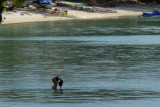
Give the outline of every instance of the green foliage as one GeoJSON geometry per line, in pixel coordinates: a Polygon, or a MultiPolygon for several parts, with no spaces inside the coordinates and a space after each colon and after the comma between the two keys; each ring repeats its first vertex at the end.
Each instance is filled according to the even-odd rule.
{"type": "Polygon", "coordinates": [[[160,3],[160,0],[139,0],[140,2],[153,3],[160,3]]]}
{"type": "MultiPolygon", "coordinates": [[[[160,3],[160,0],[106,0],[106,2],[109,1],[124,2],[133,1],[138,2],[151,3],[160,3]]],[[[68,1],[87,1],[87,2],[91,0],[65,0],[68,1]]]]}
{"type": "Polygon", "coordinates": [[[14,5],[17,7],[22,7],[23,3],[27,0],[14,0],[14,5]]]}
{"type": "MultiPolygon", "coordinates": [[[[2,13],[4,9],[4,4],[5,0],[0,0],[0,24],[2,21],[2,13]]],[[[18,7],[22,7],[23,3],[27,0],[13,0],[14,4],[14,6],[18,7]]]]}

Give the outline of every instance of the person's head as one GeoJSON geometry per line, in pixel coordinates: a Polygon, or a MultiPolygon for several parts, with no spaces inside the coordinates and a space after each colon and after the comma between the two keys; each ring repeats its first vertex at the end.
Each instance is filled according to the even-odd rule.
{"type": "Polygon", "coordinates": [[[60,77],[59,79],[59,75],[55,77],[52,79],[53,84],[54,82],[54,87],[53,85],[52,89],[57,89],[57,83],[60,87],[61,88],[63,84],[63,81],[60,77]]]}
{"type": "Polygon", "coordinates": [[[61,88],[63,84],[63,80],[60,78],[59,77],[59,82],[58,83],[60,87],[61,88]]]}

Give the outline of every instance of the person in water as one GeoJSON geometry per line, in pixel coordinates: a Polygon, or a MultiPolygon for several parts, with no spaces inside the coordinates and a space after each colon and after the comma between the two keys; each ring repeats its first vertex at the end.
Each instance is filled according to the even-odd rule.
{"type": "Polygon", "coordinates": [[[57,89],[57,83],[60,87],[61,88],[63,84],[63,80],[60,78],[58,77],[60,76],[57,76],[53,78],[52,81],[54,85],[52,87],[53,90],[57,89]]]}

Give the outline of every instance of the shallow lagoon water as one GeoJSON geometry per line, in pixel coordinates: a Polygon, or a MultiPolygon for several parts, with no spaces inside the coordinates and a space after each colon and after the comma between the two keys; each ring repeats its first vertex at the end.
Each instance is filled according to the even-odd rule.
{"type": "Polygon", "coordinates": [[[160,95],[160,87],[159,83],[160,79],[160,41],[160,24],[158,19],[151,19],[127,18],[116,18],[118,19],[96,20],[76,20],[70,21],[48,22],[30,23],[16,24],[0,25],[0,34],[2,35],[0,39],[0,106],[15,107],[50,107],[54,106],[73,107],[79,107],[83,106],[92,107],[125,107],[155,107],[159,105],[160,95]],[[64,81],[64,84],[62,90],[58,89],[53,91],[51,88],[52,86],[51,78],[60,74],[64,81]]]}

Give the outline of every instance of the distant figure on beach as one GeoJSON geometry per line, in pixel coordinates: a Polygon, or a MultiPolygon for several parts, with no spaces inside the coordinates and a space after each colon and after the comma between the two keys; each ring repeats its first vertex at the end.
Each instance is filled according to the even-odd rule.
{"type": "Polygon", "coordinates": [[[63,81],[60,77],[59,79],[59,75],[55,77],[52,79],[52,81],[54,85],[52,87],[53,90],[56,90],[57,88],[57,83],[60,87],[61,88],[63,84],[63,81]]]}

